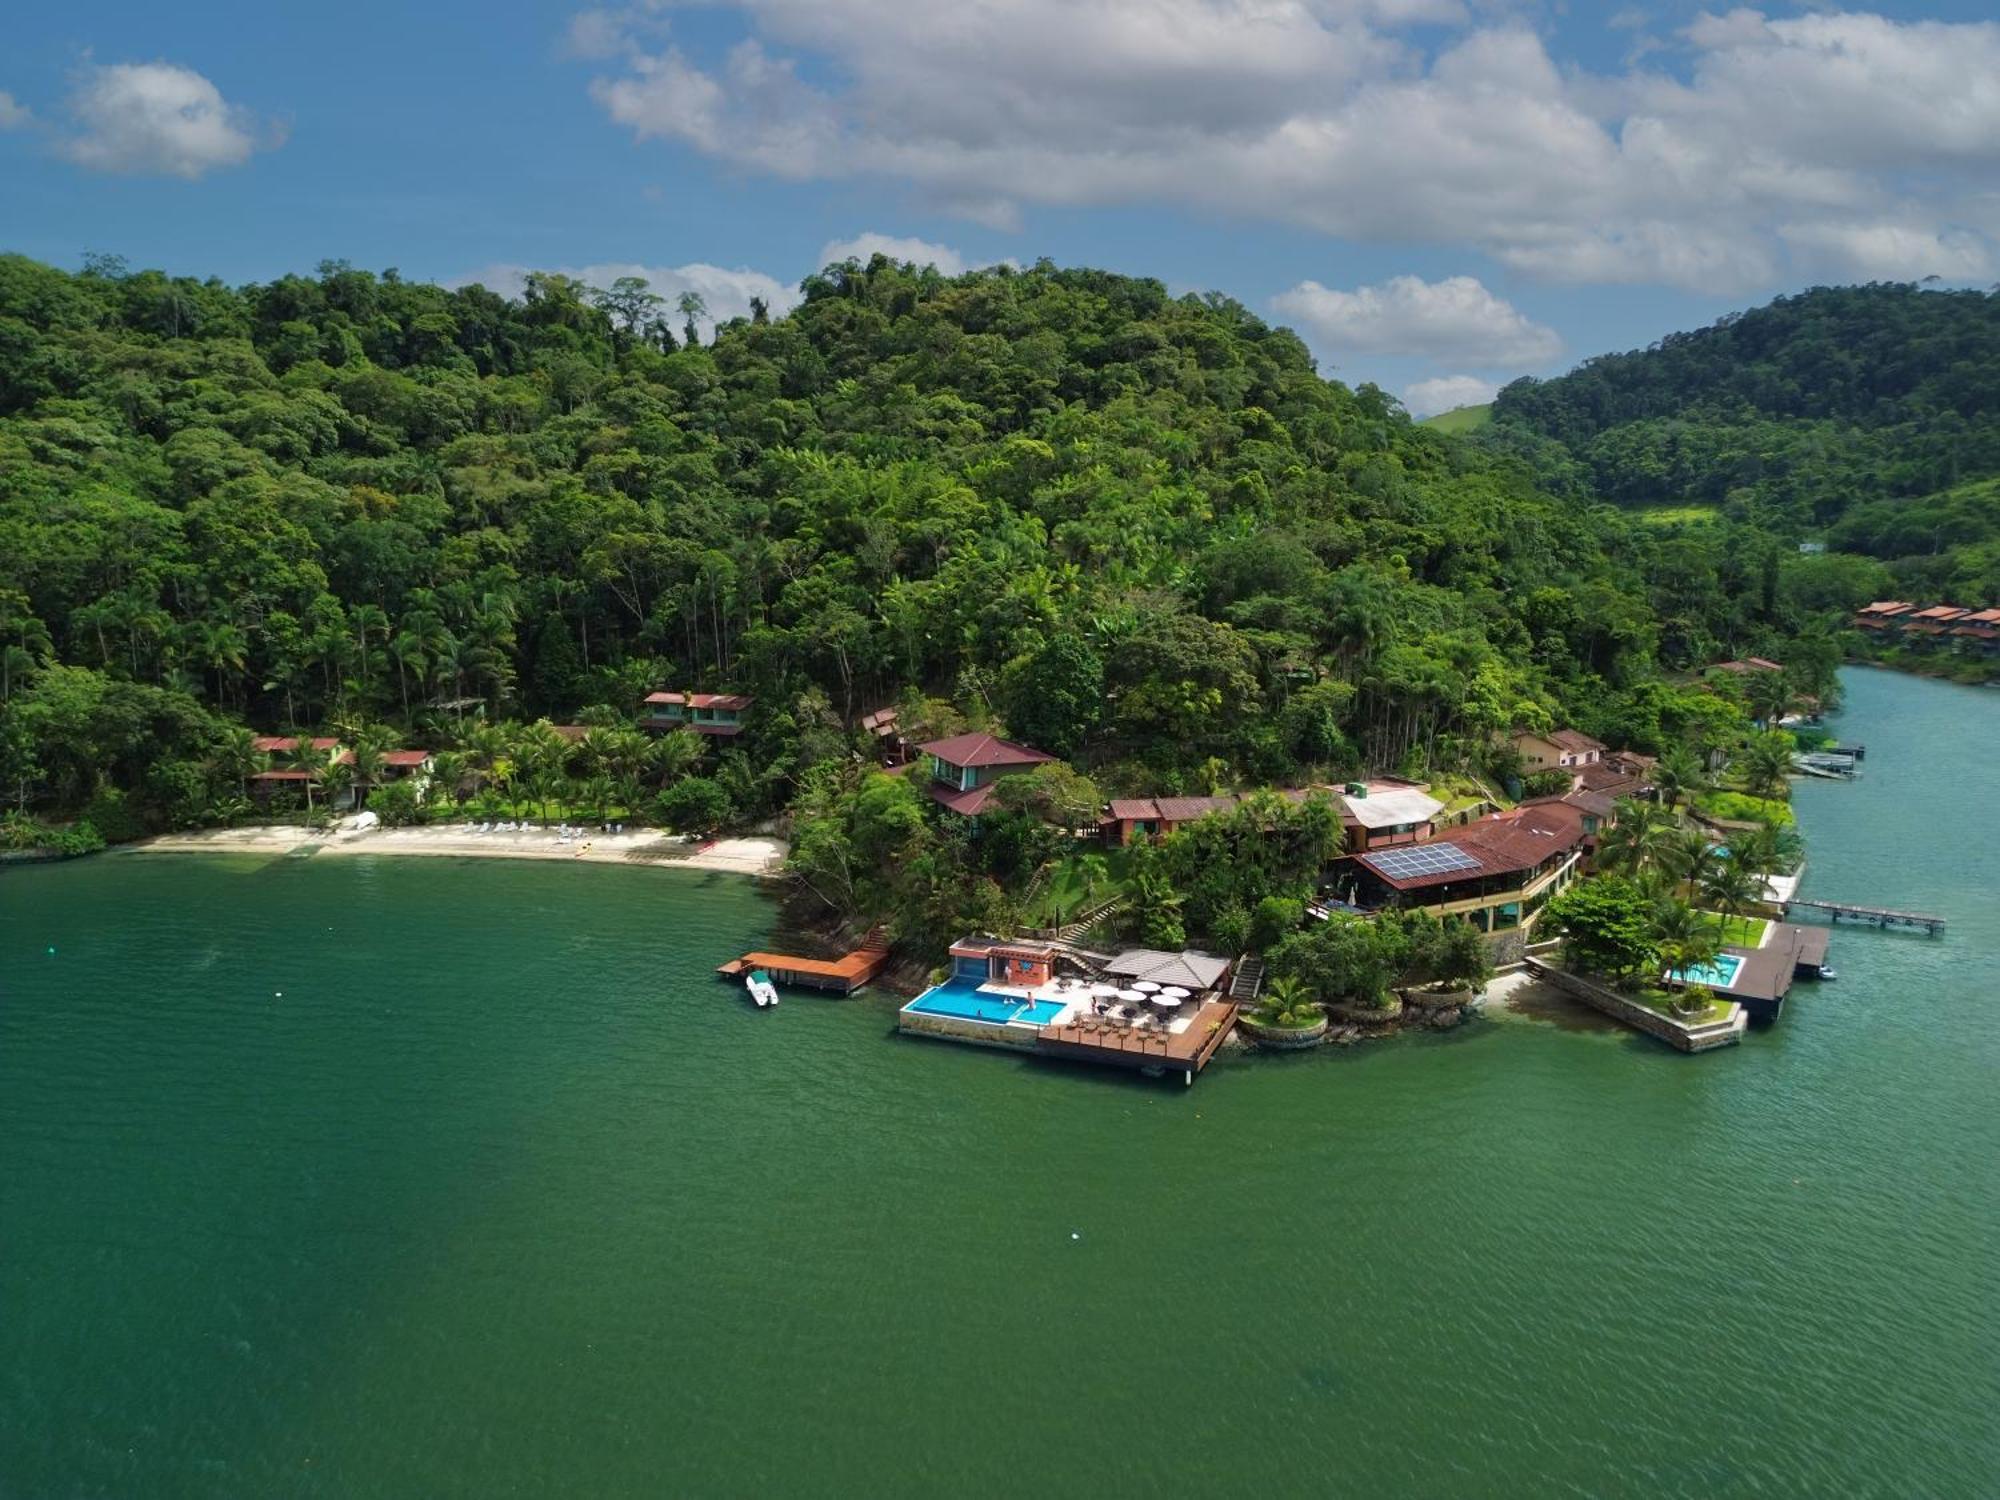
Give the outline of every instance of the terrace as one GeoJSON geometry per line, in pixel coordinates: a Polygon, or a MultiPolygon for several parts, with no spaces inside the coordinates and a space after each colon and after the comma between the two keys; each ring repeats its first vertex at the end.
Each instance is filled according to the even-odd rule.
{"type": "Polygon", "coordinates": [[[1124,1067],[1180,1073],[1188,1083],[1212,1058],[1235,1019],[1236,1008],[1217,989],[1227,978],[1229,961],[1211,955],[1134,950],[1103,962],[1100,979],[1081,972],[1056,973],[1059,961],[1081,971],[1084,962],[1061,945],[973,936],[951,945],[951,974],[900,1009],[897,1028],[907,1033],[1124,1067]]]}

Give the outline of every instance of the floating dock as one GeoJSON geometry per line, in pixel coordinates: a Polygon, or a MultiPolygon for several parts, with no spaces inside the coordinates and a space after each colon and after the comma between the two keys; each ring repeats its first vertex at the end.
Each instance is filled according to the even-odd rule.
{"type": "Polygon", "coordinates": [[[1793,900],[1784,904],[1783,911],[1788,918],[1795,910],[1825,914],[1835,925],[1848,921],[1886,928],[1920,929],[1933,936],[1942,934],[1947,920],[1941,916],[1841,902],[1817,900],[1793,900]]]}
{"type": "Polygon", "coordinates": [[[718,977],[736,980],[752,969],[762,969],[776,982],[795,987],[835,991],[843,995],[851,994],[872,979],[889,962],[889,945],[878,933],[873,933],[854,951],[839,959],[818,959],[768,952],[752,952],[718,966],[718,977]]]}

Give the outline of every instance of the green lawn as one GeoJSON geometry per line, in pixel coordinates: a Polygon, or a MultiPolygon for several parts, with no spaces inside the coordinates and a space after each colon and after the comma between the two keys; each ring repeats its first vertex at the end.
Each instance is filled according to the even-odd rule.
{"type": "Polygon", "coordinates": [[[1702,1014],[1689,1016],[1674,1008],[1678,996],[1664,989],[1650,988],[1627,993],[1629,998],[1665,1017],[1682,1025],[1695,1026],[1725,1020],[1733,1002],[1721,999],[1712,999],[1702,1014]]]}
{"type": "Polygon", "coordinates": [[[1033,924],[1041,926],[1055,926],[1073,919],[1082,910],[1124,893],[1130,865],[1130,850],[1121,846],[1106,848],[1101,852],[1108,872],[1086,899],[1081,865],[1082,855],[1071,855],[1057,865],[1041,888],[1032,913],[1033,924]]]}
{"type": "MultiPolygon", "coordinates": [[[[1722,939],[1723,944],[1753,949],[1761,946],[1770,924],[1764,919],[1752,917],[1730,917],[1722,919],[1722,939]]],[[[1716,912],[1703,915],[1720,916],[1716,912]]]]}
{"type": "Polygon", "coordinates": [[[1747,822],[1761,822],[1779,825],[1791,824],[1795,818],[1789,803],[1783,800],[1762,798],[1738,791],[1714,790],[1700,794],[1696,801],[1698,810],[1711,817],[1726,821],[1747,822]]]}
{"type": "Polygon", "coordinates": [[[1487,425],[1491,419],[1491,404],[1461,407],[1425,418],[1420,424],[1441,431],[1456,434],[1469,433],[1487,425]]]}

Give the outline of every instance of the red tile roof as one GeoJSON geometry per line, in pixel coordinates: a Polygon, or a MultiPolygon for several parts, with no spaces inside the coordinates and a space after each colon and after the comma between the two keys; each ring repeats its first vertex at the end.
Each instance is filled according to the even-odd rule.
{"type": "Polygon", "coordinates": [[[431,752],[419,749],[399,749],[385,752],[382,757],[383,763],[388,766],[407,767],[420,767],[431,758],[431,752]]]}
{"type": "Polygon", "coordinates": [[[680,693],[661,691],[650,694],[643,700],[646,704],[655,705],[684,705],[687,701],[686,695],[680,693]]]}
{"type": "Polygon", "coordinates": [[[985,733],[967,733],[923,744],[919,748],[922,752],[959,767],[1030,765],[1055,761],[1057,757],[1038,750],[985,733]]]}
{"type": "Polygon", "coordinates": [[[688,695],[687,701],[690,707],[698,709],[706,708],[738,711],[747,709],[754,699],[745,695],[696,693],[688,695]]]}
{"type": "MultiPolygon", "coordinates": [[[[300,738],[281,736],[258,736],[253,738],[252,745],[253,750],[260,753],[295,753],[301,744],[300,738]]],[[[324,751],[332,749],[338,745],[338,740],[331,737],[315,737],[308,742],[314,751],[324,751]]]]}
{"type": "Polygon", "coordinates": [[[1942,604],[1929,607],[1918,612],[1911,618],[1918,620],[1941,622],[1954,620],[1971,612],[1955,605],[1942,604]]]}
{"type": "Polygon", "coordinates": [[[985,810],[992,798],[994,790],[993,783],[961,791],[935,781],[926,782],[925,790],[933,800],[950,811],[965,816],[976,816],[985,810]]]}
{"type": "Polygon", "coordinates": [[[1477,863],[1473,867],[1407,876],[1391,876],[1375,865],[1377,859],[1400,851],[1355,856],[1375,877],[1396,890],[1409,891],[1531,870],[1552,856],[1574,849],[1584,838],[1582,809],[1559,800],[1526,804],[1473,823],[1462,833],[1421,846],[1428,849],[1454,848],[1477,863]]]}
{"type": "Polygon", "coordinates": [[[1884,617],[1902,614],[1914,608],[1913,604],[1904,601],[1885,600],[1873,602],[1863,608],[1860,614],[1884,617]]]}
{"type": "Polygon", "coordinates": [[[1562,749],[1574,752],[1603,751],[1607,748],[1603,743],[1588,735],[1571,728],[1556,729],[1544,738],[1562,749]]]}

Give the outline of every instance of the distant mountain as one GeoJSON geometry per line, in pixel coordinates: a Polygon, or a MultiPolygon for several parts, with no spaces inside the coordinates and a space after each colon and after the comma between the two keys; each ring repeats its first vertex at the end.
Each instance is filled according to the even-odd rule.
{"type": "Polygon", "coordinates": [[[1785,536],[1824,539],[1836,548],[1879,558],[1913,591],[1990,596],[2000,587],[2000,487],[1977,482],[2000,475],[2000,294],[1879,284],[1809,290],[1638,351],[1593,358],[1562,378],[1517,380],[1499,393],[1482,441],[1523,455],[1551,488],[1631,508],[1707,506],[1785,536]]]}

